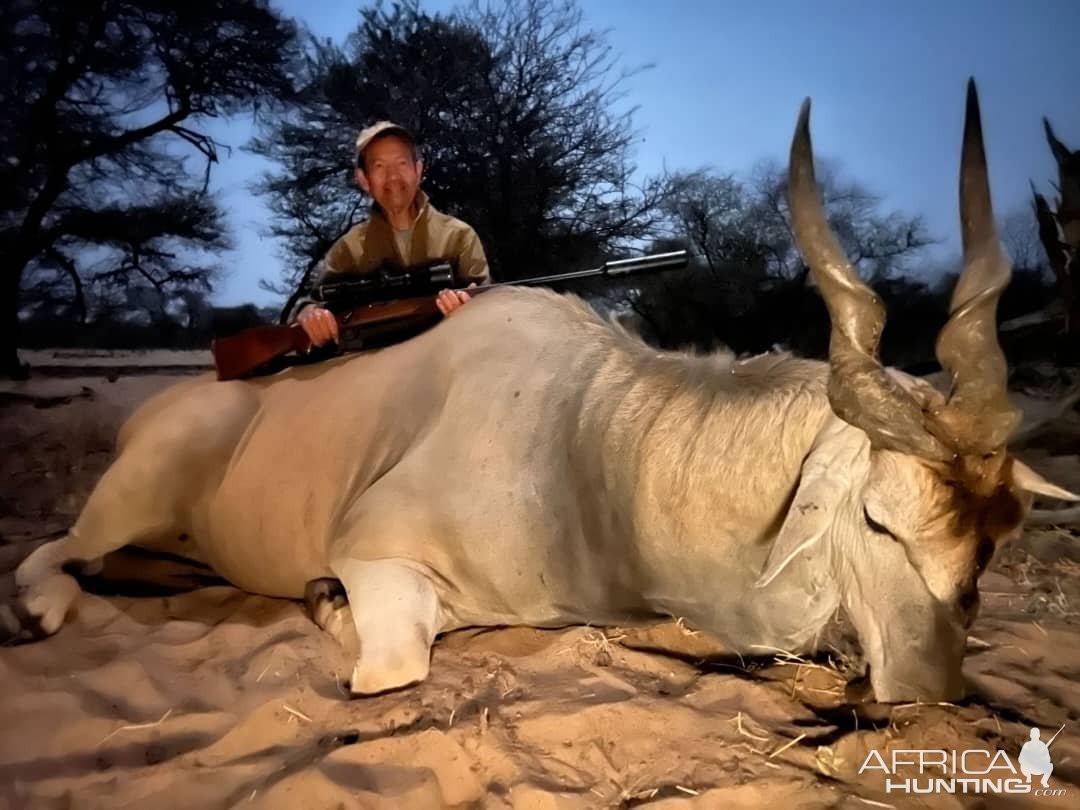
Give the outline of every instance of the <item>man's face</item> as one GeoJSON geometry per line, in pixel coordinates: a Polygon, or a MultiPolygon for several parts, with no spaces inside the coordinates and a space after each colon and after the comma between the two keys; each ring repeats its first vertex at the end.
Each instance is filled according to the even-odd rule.
{"type": "Polygon", "coordinates": [[[358,168],[356,173],[358,184],[387,211],[403,211],[411,205],[418,191],[422,175],[423,165],[422,161],[414,159],[411,145],[400,137],[390,135],[377,139],[365,149],[364,169],[358,168]]]}

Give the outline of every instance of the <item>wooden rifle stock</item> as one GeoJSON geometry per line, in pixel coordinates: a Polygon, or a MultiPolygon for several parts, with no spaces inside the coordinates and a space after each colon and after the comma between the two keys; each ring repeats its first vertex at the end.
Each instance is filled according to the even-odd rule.
{"type": "Polygon", "coordinates": [[[232,336],[212,339],[211,346],[218,380],[228,380],[241,378],[270,361],[291,351],[306,352],[312,344],[300,324],[288,325],[271,325],[252,327],[232,336]]]}
{"type": "MultiPolygon", "coordinates": [[[[247,377],[273,361],[291,352],[306,353],[312,349],[312,344],[300,324],[256,326],[232,336],[214,339],[211,344],[218,379],[223,381],[247,377]]],[[[535,285],[599,276],[616,276],[638,271],[679,268],[687,266],[689,259],[687,251],[681,250],[663,254],[610,261],[599,268],[464,288],[473,296],[504,286],[535,285]]],[[[379,325],[395,321],[441,317],[434,295],[423,295],[373,302],[351,307],[341,314],[335,314],[340,331],[351,327],[379,325]]]]}
{"type": "MultiPolygon", "coordinates": [[[[270,325],[253,327],[231,336],[213,339],[211,346],[218,380],[228,380],[246,377],[268,363],[291,352],[306,353],[314,346],[301,326],[295,323],[290,325],[270,325]]],[[[362,305],[342,314],[336,314],[339,330],[359,326],[367,326],[424,316],[433,317],[441,314],[436,305],[434,296],[424,296],[362,305]]],[[[468,290],[472,295],[489,287],[481,287],[468,290]]]]}

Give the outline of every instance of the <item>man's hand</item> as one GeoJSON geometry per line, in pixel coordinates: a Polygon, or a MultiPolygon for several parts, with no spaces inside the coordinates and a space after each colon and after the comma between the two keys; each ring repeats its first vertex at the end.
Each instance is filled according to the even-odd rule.
{"type": "Polygon", "coordinates": [[[314,345],[321,346],[331,341],[339,342],[339,332],[337,320],[330,311],[316,304],[310,304],[302,309],[297,318],[298,322],[314,345]]]}
{"type": "MultiPolygon", "coordinates": [[[[444,289],[439,292],[436,298],[436,304],[441,313],[447,317],[464,304],[471,300],[472,296],[464,290],[458,289],[444,289]]],[[[476,287],[476,282],[469,284],[469,288],[476,287]]]]}

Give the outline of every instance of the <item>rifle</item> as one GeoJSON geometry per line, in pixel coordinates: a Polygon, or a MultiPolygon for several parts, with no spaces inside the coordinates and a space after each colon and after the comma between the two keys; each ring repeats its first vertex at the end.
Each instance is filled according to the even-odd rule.
{"type": "MultiPolygon", "coordinates": [[[[322,304],[334,314],[340,331],[362,327],[380,327],[402,322],[416,324],[436,320],[442,316],[435,303],[437,291],[453,285],[453,269],[449,264],[440,263],[396,272],[382,271],[318,285],[318,295],[322,304]]],[[[314,346],[300,325],[295,323],[288,325],[269,325],[250,328],[231,336],[213,339],[211,346],[218,380],[232,380],[269,372],[272,363],[293,351],[310,356],[314,346]]],[[[468,288],[469,293],[474,296],[499,287],[540,285],[599,276],[617,276],[636,272],[686,267],[690,258],[686,250],[648,256],[610,261],[597,268],[503,282],[468,288]]],[[[326,358],[316,352],[310,362],[326,358]]]]}

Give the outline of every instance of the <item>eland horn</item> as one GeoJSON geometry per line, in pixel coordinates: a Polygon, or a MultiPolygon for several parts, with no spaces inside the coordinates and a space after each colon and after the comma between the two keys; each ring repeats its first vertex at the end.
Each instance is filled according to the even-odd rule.
{"type": "Polygon", "coordinates": [[[957,452],[963,456],[989,455],[1002,450],[1021,420],[1021,413],[1007,398],[1007,364],[997,338],[997,303],[1011,276],[1011,265],[1000,244],[994,220],[978,98],[973,78],[968,81],[959,191],[964,267],[953,291],[949,319],[939,334],[936,351],[939,362],[951,375],[953,383],[947,403],[936,417],[945,427],[957,452]]]}
{"type": "Polygon", "coordinates": [[[788,189],[789,203],[796,242],[823,296],[831,321],[828,394],[831,406],[839,417],[866,432],[874,446],[913,453],[932,460],[949,461],[956,455],[942,439],[927,430],[923,412],[918,402],[892,379],[881,365],[878,355],[878,346],[885,322],[885,308],[882,301],[859,277],[836,238],[827,220],[814,172],[814,161],[809,127],[810,101],[807,97],[802,105],[790,152],[788,189]]]}

